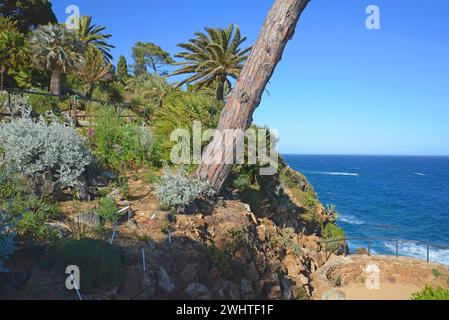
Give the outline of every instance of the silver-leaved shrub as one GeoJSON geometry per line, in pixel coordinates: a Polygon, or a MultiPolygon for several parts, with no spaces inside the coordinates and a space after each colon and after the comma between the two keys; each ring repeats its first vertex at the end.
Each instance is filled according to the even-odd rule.
{"type": "Polygon", "coordinates": [[[166,208],[176,211],[178,213],[185,212],[190,205],[196,200],[200,198],[205,198],[212,197],[215,193],[215,192],[209,183],[193,178],[189,177],[183,168],[173,171],[165,168],[161,183],[155,185],[155,189],[156,195],[161,205],[166,208]]]}
{"type": "Polygon", "coordinates": [[[19,172],[30,178],[35,178],[39,175],[50,173],[55,181],[59,183],[61,187],[80,187],[80,178],[93,159],[83,139],[78,134],[68,118],[64,121],[60,121],[52,112],[48,113],[36,119],[31,118],[31,108],[26,107],[21,110],[22,116],[0,124],[0,148],[3,153],[3,165],[12,172],[19,172]]]}

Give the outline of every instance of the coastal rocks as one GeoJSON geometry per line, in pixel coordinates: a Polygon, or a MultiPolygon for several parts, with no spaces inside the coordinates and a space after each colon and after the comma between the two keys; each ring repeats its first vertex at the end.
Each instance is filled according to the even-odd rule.
{"type": "Polygon", "coordinates": [[[175,286],[166,270],[162,267],[160,267],[158,274],[158,284],[165,292],[170,293],[174,291],[175,287],[175,286]]]}
{"type": "Polygon", "coordinates": [[[134,232],[138,231],[139,228],[137,222],[133,219],[129,219],[126,223],[126,227],[128,231],[134,232]]]}
{"type": "Polygon", "coordinates": [[[302,271],[302,267],[298,264],[297,260],[294,256],[290,255],[289,255],[284,258],[283,263],[287,270],[287,274],[290,276],[294,277],[298,275],[302,271]]]}
{"type": "Polygon", "coordinates": [[[242,278],[241,281],[241,295],[244,299],[248,299],[252,298],[254,294],[254,290],[252,286],[252,282],[249,280],[245,278],[242,278]]]}
{"type": "Polygon", "coordinates": [[[200,283],[191,283],[191,284],[187,286],[187,287],[184,291],[184,293],[188,296],[193,299],[209,294],[209,291],[207,287],[200,283]]]}
{"type": "Polygon", "coordinates": [[[193,282],[197,282],[199,280],[198,269],[199,271],[199,266],[196,264],[187,264],[183,269],[180,274],[180,279],[185,283],[193,282]]]}
{"type": "Polygon", "coordinates": [[[52,222],[50,223],[46,223],[46,227],[47,226],[53,230],[58,234],[58,238],[61,239],[66,237],[71,233],[70,229],[66,226],[59,223],[52,222]]]}
{"type": "Polygon", "coordinates": [[[257,233],[258,239],[259,241],[264,242],[266,239],[266,226],[262,224],[263,225],[258,226],[257,229],[257,233]]]}

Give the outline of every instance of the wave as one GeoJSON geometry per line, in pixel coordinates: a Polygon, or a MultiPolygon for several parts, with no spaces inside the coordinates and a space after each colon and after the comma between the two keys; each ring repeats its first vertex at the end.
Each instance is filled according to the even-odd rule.
{"type": "MultiPolygon", "coordinates": [[[[426,260],[427,254],[427,250],[426,246],[421,244],[410,242],[399,242],[399,255],[403,255],[417,258],[422,260],[426,260]]],[[[449,265],[449,249],[439,249],[430,247],[429,256],[431,262],[438,262],[445,265],[449,265]]],[[[384,242],[383,245],[389,249],[392,253],[396,253],[396,244],[393,242],[384,242]]]]}
{"type": "Polygon", "coordinates": [[[340,215],[338,219],[338,221],[344,222],[350,224],[360,225],[365,224],[363,221],[352,215],[340,215]]]}
{"type": "Polygon", "coordinates": [[[359,174],[358,173],[342,172],[310,172],[313,174],[331,175],[340,176],[359,176],[359,174]]]}
{"type": "Polygon", "coordinates": [[[422,176],[426,176],[426,174],[422,173],[415,172],[415,175],[422,176]]]}

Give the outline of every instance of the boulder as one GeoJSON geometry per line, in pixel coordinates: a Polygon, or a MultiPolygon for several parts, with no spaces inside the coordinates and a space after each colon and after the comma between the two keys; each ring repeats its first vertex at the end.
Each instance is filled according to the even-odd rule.
{"type": "Polygon", "coordinates": [[[160,267],[158,274],[158,284],[162,289],[168,293],[174,292],[175,286],[169,275],[166,270],[162,267],[160,267]]]}
{"type": "Polygon", "coordinates": [[[95,176],[90,183],[91,186],[100,187],[106,187],[108,184],[108,180],[102,176],[95,176]]]}
{"type": "Polygon", "coordinates": [[[323,293],[321,297],[321,300],[345,300],[346,298],[345,294],[342,291],[333,289],[323,293]]]}
{"type": "Polygon", "coordinates": [[[257,234],[259,241],[264,242],[266,239],[266,226],[262,224],[257,227],[257,234]]]}
{"type": "Polygon", "coordinates": [[[71,233],[69,228],[59,223],[53,222],[49,222],[51,223],[46,223],[46,225],[57,232],[58,232],[58,238],[60,238],[61,239],[66,237],[71,233]]]}
{"type": "Polygon", "coordinates": [[[287,269],[288,276],[295,277],[302,271],[302,268],[298,265],[297,260],[294,256],[290,255],[289,255],[284,258],[284,264],[287,269]]]}
{"type": "Polygon", "coordinates": [[[129,231],[134,232],[138,230],[139,228],[137,222],[133,219],[129,219],[126,223],[126,227],[129,231]]]}
{"type": "Polygon", "coordinates": [[[105,170],[105,172],[104,170],[101,176],[105,179],[109,180],[110,181],[114,181],[118,179],[117,175],[113,172],[109,170],[105,170]]]}
{"type": "Polygon", "coordinates": [[[203,285],[203,284],[195,282],[188,285],[184,291],[185,294],[191,298],[193,298],[194,299],[208,294],[209,292],[208,288],[203,285]]]}
{"type": "Polygon", "coordinates": [[[73,217],[75,222],[78,223],[92,227],[98,226],[100,223],[100,219],[97,213],[93,212],[86,212],[84,213],[79,213],[74,215],[74,217],[73,217]]]}
{"type": "Polygon", "coordinates": [[[196,283],[199,279],[198,271],[199,267],[197,264],[187,264],[183,269],[179,275],[181,280],[185,283],[196,283]]]}
{"type": "Polygon", "coordinates": [[[246,278],[242,278],[241,281],[241,296],[248,298],[252,297],[253,293],[254,295],[254,290],[252,286],[252,282],[248,279],[246,278]]]}

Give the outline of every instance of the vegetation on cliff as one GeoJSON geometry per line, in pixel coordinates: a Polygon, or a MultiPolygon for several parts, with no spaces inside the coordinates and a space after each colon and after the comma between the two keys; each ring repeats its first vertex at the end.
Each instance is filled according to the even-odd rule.
{"type": "MultiPolygon", "coordinates": [[[[0,56],[3,75],[6,86],[31,90],[32,94],[0,94],[0,105],[7,114],[20,113],[20,117],[6,118],[0,125],[1,180],[0,219],[0,268],[11,266],[15,272],[39,273],[40,277],[27,279],[20,285],[31,290],[1,291],[16,298],[25,297],[31,292],[38,298],[68,298],[56,289],[64,279],[65,266],[76,263],[80,268],[87,298],[136,298],[307,299],[312,295],[311,274],[327,260],[323,239],[341,238],[343,233],[335,223],[335,209],[328,210],[318,200],[312,187],[304,176],[288,167],[281,159],[278,172],[272,176],[259,175],[260,165],[235,165],[216,193],[210,184],[189,175],[198,168],[191,164],[184,173],[168,161],[174,142],[169,138],[173,130],[181,128],[192,132],[193,121],[201,121],[204,130],[218,127],[222,111],[232,98],[232,79],[239,76],[251,50],[243,46],[245,39],[236,25],[226,29],[206,28],[206,33],[196,33],[196,38],[179,46],[186,50],[174,57],[155,43],[137,42],[132,51],[134,62],[129,65],[124,57],[120,58],[117,70],[113,71],[110,38],[105,27],[93,25],[94,17],[81,17],[76,33],[53,21],[53,16],[47,14],[47,19],[32,21],[23,26],[0,18],[9,27],[0,29],[0,46],[10,42],[15,56],[0,56]],[[13,254],[13,241],[16,231],[23,243],[20,251],[13,254]],[[173,83],[167,72],[188,77],[179,83],[173,83]],[[35,256],[45,256],[45,263],[39,263],[35,256]]],[[[300,1],[288,26],[273,51],[279,57],[307,1],[300,1]]],[[[282,19],[282,1],[278,1],[270,15],[273,20],[282,19]]],[[[259,99],[268,78],[264,76],[253,95],[255,101],[259,99]]],[[[4,15],[15,21],[17,12],[7,8],[4,15]]],[[[42,10],[51,9],[51,3],[41,0],[42,10]]],[[[265,62],[272,72],[278,60],[265,62]]],[[[3,273],[5,286],[13,280],[3,273]]],[[[337,253],[344,243],[338,243],[332,251],[337,253]]]]}

